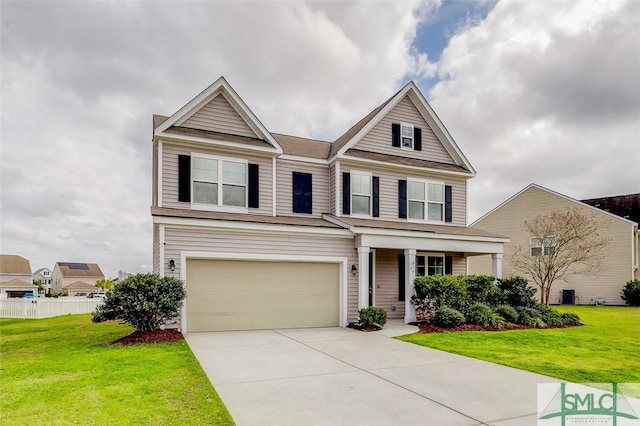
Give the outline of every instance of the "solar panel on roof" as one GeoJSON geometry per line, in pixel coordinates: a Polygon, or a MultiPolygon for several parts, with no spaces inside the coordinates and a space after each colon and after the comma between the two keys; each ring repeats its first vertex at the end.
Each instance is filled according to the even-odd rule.
{"type": "Polygon", "coordinates": [[[63,263],[59,263],[60,266],[65,266],[71,269],[76,270],[90,270],[89,266],[85,263],[72,263],[67,262],[63,263]]]}

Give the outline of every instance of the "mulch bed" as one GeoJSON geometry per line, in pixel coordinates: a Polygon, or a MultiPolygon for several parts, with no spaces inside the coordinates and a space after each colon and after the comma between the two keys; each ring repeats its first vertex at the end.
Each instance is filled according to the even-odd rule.
{"type": "Polygon", "coordinates": [[[369,332],[372,331],[377,331],[381,330],[381,328],[376,326],[364,327],[356,323],[350,323],[346,326],[349,328],[352,328],[357,330],[369,332]]]}
{"type": "MultiPolygon", "coordinates": [[[[535,327],[518,324],[506,324],[504,327],[497,329],[486,328],[479,325],[471,324],[464,324],[456,327],[448,328],[442,328],[426,322],[417,322],[412,325],[418,325],[421,333],[435,333],[450,332],[473,331],[502,331],[511,330],[530,329],[535,327]]],[[[557,326],[548,326],[543,328],[549,329],[552,328],[565,328],[573,326],[562,325],[557,326]]]]}
{"type": "Polygon", "coordinates": [[[162,330],[158,329],[158,330],[142,332],[138,331],[115,341],[111,343],[114,345],[131,345],[143,343],[161,343],[174,342],[184,340],[182,333],[176,330],[162,330]]]}

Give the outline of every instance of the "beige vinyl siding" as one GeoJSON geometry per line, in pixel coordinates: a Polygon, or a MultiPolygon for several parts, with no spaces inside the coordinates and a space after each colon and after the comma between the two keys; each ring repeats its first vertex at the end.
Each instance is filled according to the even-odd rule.
{"type": "Polygon", "coordinates": [[[247,123],[232,106],[223,95],[218,95],[189,118],[181,124],[181,127],[185,127],[203,130],[256,138],[257,136],[247,123]]]}
{"type": "MultiPolygon", "coordinates": [[[[279,233],[239,231],[197,227],[182,227],[165,225],[165,258],[164,273],[168,276],[180,277],[180,251],[193,251],[219,253],[238,253],[284,255],[304,255],[322,257],[344,257],[348,259],[348,265],[357,264],[357,253],[354,247],[353,237],[342,237],[280,232],[279,233]],[[176,267],[173,273],[168,268],[167,263],[169,259],[175,259],[176,267]]],[[[348,323],[357,320],[357,302],[358,298],[357,275],[347,272],[347,305],[348,323]]]]}
{"type": "Polygon", "coordinates": [[[172,144],[168,142],[163,142],[162,165],[162,207],[173,208],[190,209],[190,203],[178,201],[178,155],[190,155],[193,153],[198,153],[212,155],[227,158],[235,158],[259,165],[259,208],[255,209],[249,209],[249,213],[256,214],[272,215],[272,207],[273,203],[272,190],[272,178],[273,174],[272,159],[267,157],[243,154],[241,155],[218,149],[213,149],[198,147],[194,147],[172,144]]]}
{"type": "Polygon", "coordinates": [[[329,201],[329,167],[325,165],[320,165],[287,160],[277,160],[276,171],[276,215],[288,215],[309,217],[310,216],[319,217],[324,213],[330,212],[329,201]],[[293,181],[292,174],[294,172],[312,173],[312,206],[313,210],[312,214],[305,214],[293,213],[293,200],[292,185],[293,181]]]}
{"type": "Polygon", "coordinates": [[[388,318],[404,318],[405,308],[405,301],[399,301],[399,282],[398,255],[404,251],[398,250],[377,249],[375,252],[375,276],[374,285],[375,305],[384,309],[387,311],[388,318]],[[397,307],[393,311],[393,306],[397,307]]]}
{"type": "Polygon", "coordinates": [[[332,215],[336,213],[335,208],[335,201],[336,203],[335,196],[335,165],[331,165],[329,168],[329,211],[332,215]]]}
{"type": "Polygon", "coordinates": [[[452,275],[465,275],[467,267],[467,260],[462,253],[447,253],[446,255],[452,257],[452,275]]]}
{"type": "MultiPolygon", "coordinates": [[[[569,277],[569,284],[558,280],[551,289],[550,303],[557,303],[559,299],[559,292],[564,289],[575,289],[580,304],[588,304],[592,299],[603,296],[607,304],[625,304],[620,297],[620,292],[625,283],[633,277],[631,261],[631,224],[621,219],[536,187],[531,187],[474,225],[477,228],[507,236],[512,240],[505,244],[503,262],[503,276],[524,275],[512,267],[510,260],[516,247],[520,246],[528,252],[530,245],[530,235],[521,228],[525,220],[531,220],[540,215],[547,215],[556,210],[564,210],[568,208],[577,208],[582,212],[595,216],[601,230],[601,234],[611,239],[611,243],[607,250],[605,267],[600,276],[584,276],[580,275],[569,277]]],[[[481,258],[470,262],[470,273],[479,273],[486,270],[486,259],[481,258]]]]}
{"type": "Polygon", "coordinates": [[[452,186],[452,223],[442,223],[448,225],[466,226],[466,179],[462,178],[438,175],[431,173],[405,172],[369,166],[363,167],[353,164],[348,164],[342,163],[341,167],[340,182],[340,203],[342,203],[342,173],[353,170],[365,172],[371,172],[373,176],[378,176],[380,179],[380,216],[376,219],[399,221],[405,221],[407,220],[398,218],[398,181],[410,178],[438,181],[442,181],[446,185],[452,186]]]}
{"type": "Polygon", "coordinates": [[[354,148],[369,151],[399,156],[439,162],[449,164],[456,164],[408,96],[406,96],[399,103],[354,146],[354,148]],[[422,150],[418,151],[403,149],[392,146],[392,123],[402,123],[411,124],[422,129],[422,150]]]}
{"type": "Polygon", "coordinates": [[[154,224],[153,227],[153,273],[159,273],[160,271],[160,224],[154,224]]]}

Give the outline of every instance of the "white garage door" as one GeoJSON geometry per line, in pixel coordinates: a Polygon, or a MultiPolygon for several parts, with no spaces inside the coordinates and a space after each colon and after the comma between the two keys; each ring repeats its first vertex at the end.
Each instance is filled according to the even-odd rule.
{"type": "Polygon", "coordinates": [[[331,263],[255,261],[237,260],[194,260],[187,260],[186,283],[187,296],[186,301],[187,332],[312,327],[339,326],[339,264],[331,263]]]}

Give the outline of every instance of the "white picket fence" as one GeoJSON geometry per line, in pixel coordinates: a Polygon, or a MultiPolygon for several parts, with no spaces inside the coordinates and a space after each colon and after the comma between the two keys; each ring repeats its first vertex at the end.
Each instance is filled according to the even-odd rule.
{"type": "Polygon", "coordinates": [[[97,306],[103,302],[103,299],[93,299],[68,297],[66,298],[38,298],[34,300],[22,299],[0,299],[0,318],[45,318],[68,314],[92,313],[97,306]]]}

